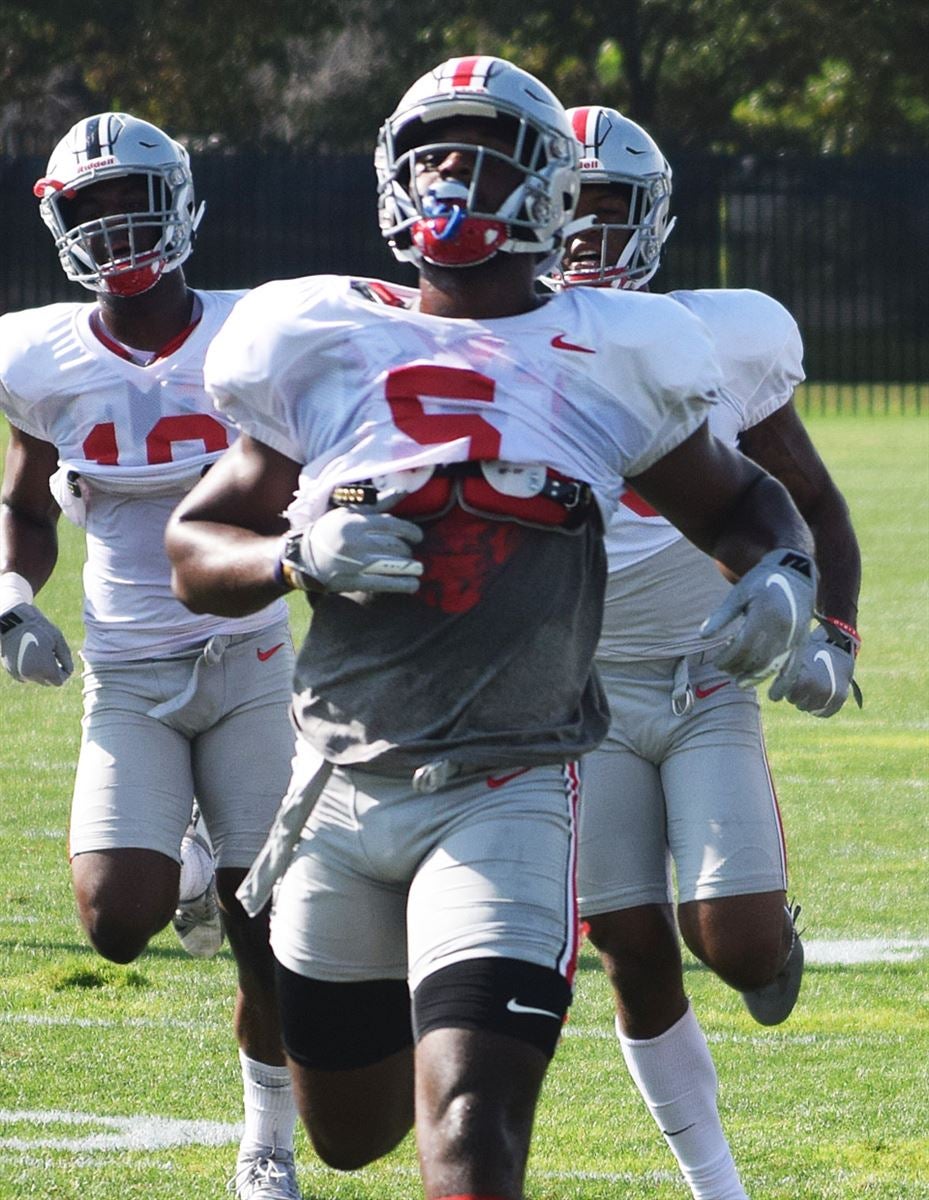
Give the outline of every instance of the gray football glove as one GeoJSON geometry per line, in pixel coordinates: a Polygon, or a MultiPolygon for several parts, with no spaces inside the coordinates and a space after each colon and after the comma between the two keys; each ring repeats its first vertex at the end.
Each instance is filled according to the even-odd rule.
{"type": "Polygon", "coordinates": [[[383,512],[359,511],[344,507],[336,507],[328,511],[305,530],[299,540],[297,555],[287,555],[288,561],[314,579],[328,592],[415,593],[424,565],[412,557],[411,547],[422,541],[422,531],[418,525],[383,512]]]}
{"type": "Polygon", "coordinates": [[[800,710],[822,718],[830,717],[842,708],[851,689],[858,706],[862,705],[861,692],[853,678],[858,641],[832,626],[821,626],[813,631],[805,644],[791,656],[791,660],[773,683],[769,693],[771,700],[786,699],[800,710]]]}
{"type": "Polygon", "coordinates": [[[756,686],[781,669],[794,651],[804,643],[808,635],[815,602],[817,575],[815,564],[808,555],[791,549],[779,548],[769,552],[735,584],[723,603],[705,620],[701,628],[701,636],[710,638],[733,626],[729,640],[713,654],[713,662],[733,677],[740,688],[756,686]]]}
{"type": "Polygon", "coordinates": [[[33,604],[20,603],[0,616],[0,662],[13,678],[21,682],[32,682],[47,686],[61,686],[73,672],[72,655],[61,631],[44,616],[33,604]]]}

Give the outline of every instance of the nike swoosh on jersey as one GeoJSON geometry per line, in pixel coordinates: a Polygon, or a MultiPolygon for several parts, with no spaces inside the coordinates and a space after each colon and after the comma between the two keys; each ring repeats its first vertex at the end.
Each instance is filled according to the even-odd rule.
{"type": "Polygon", "coordinates": [[[591,354],[597,353],[594,349],[589,348],[566,341],[564,334],[559,334],[552,338],[551,343],[552,347],[559,349],[591,354]]]}
{"type": "Polygon", "coordinates": [[[285,645],[284,641],[266,650],[256,648],[257,659],[263,662],[269,659],[285,645]]]}
{"type": "Polygon", "coordinates": [[[727,680],[707,688],[695,687],[694,691],[696,698],[701,699],[705,698],[711,695],[727,685],[730,681],[727,680]]]}
{"type": "Polygon", "coordinates": [[[17,674],[22,675],[23,663],[26,651],[33,645],[38,645],[38,639],[33,633],[25,633],[21,639],[17,656],[17,665],[16,663],[17,674]]]}
{"type": "Polygon", "coordinates": [[[525,767],[501,776],[488,776],[486,780],[487,786],[493,789],[501,787],[513,779],[523,774],[527,773],[531,768],[525,767]]]}
{"type": "Polygon", "coordinates": [[[561,1019],[559,1014],[531,1006],[527,1006],[520,1004],[514,996],[507,1003],[506,1007],[508,1011],[517,1014],[525,1014],[546,1016],[557,1020],[561,1019]]]}

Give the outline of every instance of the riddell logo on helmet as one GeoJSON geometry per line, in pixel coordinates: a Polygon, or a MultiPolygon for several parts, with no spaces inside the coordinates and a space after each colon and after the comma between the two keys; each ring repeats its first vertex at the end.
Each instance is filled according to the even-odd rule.
{"type": "Polygon", "coordinates": [[[97,158],[77,165],[77,172],[84,172],[115,164],[117,160],[111,156],[106,158],[97,158]]]}

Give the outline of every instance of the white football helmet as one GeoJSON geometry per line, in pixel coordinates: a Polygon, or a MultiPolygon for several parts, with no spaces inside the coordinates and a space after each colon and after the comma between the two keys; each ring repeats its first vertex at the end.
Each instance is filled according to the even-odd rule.
{"type": "Polygon", "coordinates": [[[477,266],[499,252],[539,255],[538,274],[544,273],[558,258],[565,224],[570,220],[579,193],[578,148],[563,106],[549,89],[529,73],[504,60],[486,55],[449,59],[422,77],[408,90],[380,130],[375,156],[381,230],[399,260],[453,267],[477,266]],[[435,153],[437,147],[475,150],[473,146],[429,140],[429,126],[452,118],[494,120],[515,137],[511,155],[491,147],[479,147],[469,185],[452,181],[436,184],[421,196],[415,187],[415,157],[435,153]],[[503,161],[520,173],[520,182],[495,211],[482,211],[475,202],[482,165],[489,156],[503,161]]]}
{"type": "Polygon", "coordinates": [[[194,234],[205,207],[196,208],[188,152],[154,125],[125,113],[109,112],[82,119],[61,140],[51,154],[45,175],[34,186],[42,218],[54,236],[61,263],[68,278],[95,292],[127,296],[148,291],[164,273],[178,267],[191,253],[194,234]],[[146,211],[108,215],[76,224],[69,218],[69,203],[81,189],[106,180],[138,175],[147,181],[149,199],[146,211]],[[158,231],[157,243],[152,247],[152,229],[158,231]]]}
{"type": "Polygon", "coordinates": [[[581,149],[580,169],[582,186],[594,184],[620,184],[630,188],[628,222],[592,225],[590,218],[580,219],[565,233],[568,237],[585,229],[599,232],[600,258],[563,266],[562,277],[567,285],[610,286],[634,290],[643,287],[659,269],[662,246],[673,228],[674,220],[668,221],[671,192],[671,168],[656,143],[644,129],[612,108],[601,106],[586,106],[569,109],[567,114],[581,149]],[[630,235],[618,257],[608,262],[608,233],[613,230],[626,232],[630,235]]]}

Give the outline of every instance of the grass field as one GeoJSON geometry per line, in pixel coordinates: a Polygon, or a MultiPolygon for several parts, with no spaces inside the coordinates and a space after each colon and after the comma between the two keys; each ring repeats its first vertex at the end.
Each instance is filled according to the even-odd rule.
{"type": "MultiPolygon", "coordinates": [[[[912,1200],[929,1197],[929,811],[927,804],[929,687],[929,421],[911,416],[825,416],[807,423],[849,500],[864,551],[865,579],[861,607],[864,648],[858,673],[866,704],[823,723],[781,706],[768,705],[769,744],[789,840],[793,896],[803,903],[809,963],[798,1008],[784,1027],[768,1030],[753,1025],[738,996],[689,959],[686,983],[717,1060],[724,1120],[752,1200],[912,1200]]],[[[86,948],[74,914],[65,851],[69,791],[79,734],[79,683],[57,691],[16,685],[4,675],[0,682],[0,863],[0,1200],[53,1196],[57,1200],[206,1200],[222,1196],[234,1157],[242,1102],[231,1024],[233,965],[226,951],[207,963],[188,959],[168,930],[132,968],[107,965],[86,948]]],[[[539,1111],[527,1188],[529,1200],[685,1200],[669,1154],[628,1079],[613,1039],[608,988],[589,949],[581,960],[577,997],[539,1111]]],[[[410,1141],[379,1165],[345,1177],[322,1168],[300,1140],[300,1176],[306,1200],[411,1200],[421,1194],[410,1141]]],[[[47,613],[79,644],[79,540],[67,530],[59,569],[42,600],[47,613]]]]}

